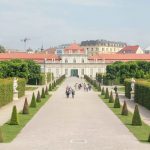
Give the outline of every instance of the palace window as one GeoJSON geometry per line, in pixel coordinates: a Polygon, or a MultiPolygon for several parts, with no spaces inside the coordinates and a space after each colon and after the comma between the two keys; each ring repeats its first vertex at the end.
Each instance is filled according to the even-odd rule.
{"type": "Polygon", "coordinates": [[[84,63],[84,59],[82,57],[82,63],[84,63]]]}
{"type": "Polygon", "coordinates": [[[84,75],[84,69],[82,69],[81,74],[84,75]]]}
{"type": "Polygon", "coordinates": [[[68,75],[68,69],[65,69],[65,75],[68,75]]]}
{"type": "Polygon", "coordinates": [[[66,63],[68,63],[68,59],[66,57],[65,62],[66,63]]]}
{"type": "Polygon", "coordinates": [[[74,57],[73,62],[74,63],[76,63],[76,59],[74,57]]]}

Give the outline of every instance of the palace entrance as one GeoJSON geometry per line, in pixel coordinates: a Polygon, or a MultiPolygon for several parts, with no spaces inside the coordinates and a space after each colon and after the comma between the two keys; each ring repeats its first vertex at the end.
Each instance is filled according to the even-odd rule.
{"type": "Polygon", "coordinates": [[[75,76],[78,77],[78,69],[71,69],[71,76],[75,76]]]}

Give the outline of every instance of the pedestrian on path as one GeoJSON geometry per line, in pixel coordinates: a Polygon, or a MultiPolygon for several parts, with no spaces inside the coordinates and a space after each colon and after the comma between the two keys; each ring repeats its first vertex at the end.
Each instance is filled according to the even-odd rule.
{"type": "Polygon", "coordinates": [[[74,98],[75,92],[72,88],[72,98],[74,98]]]}
{"type": "Polygon", "coordinates": [[[117,90],[118,90],[117,86],[114,87],[115,94],[117,94],[117,90]]]}

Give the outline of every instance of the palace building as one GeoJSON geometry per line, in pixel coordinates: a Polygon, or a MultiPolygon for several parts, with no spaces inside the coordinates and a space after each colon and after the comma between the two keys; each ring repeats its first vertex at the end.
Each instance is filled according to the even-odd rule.
{"type": "Polygon", "coordinates": [[[0,61],[14,59],[35,60],[41,67],[41,71],[46,73],[49,72],[53,72],[54,76],[57,78],[62,75],[64,74],[68,77],[72,76],[76,76],[83,77],[85,74],[93,78],[95,78],[97,72],[103,73],[103,75],[106,71],[106,66],[113,63],[117,61],[127,62],[128,61],[150,61],[150,54],[145,54],[127,53],[103,54],[97,54],[90,56],[89,56],[87,51],[82,47],[75,43],[68,45],[68,47],[64,48],[63,53],[59,54],[60,55],[55,54],[43,53],[30,53],[16,52],[10,53],[12,52],[6,53],[0,53],[0,61]]]}

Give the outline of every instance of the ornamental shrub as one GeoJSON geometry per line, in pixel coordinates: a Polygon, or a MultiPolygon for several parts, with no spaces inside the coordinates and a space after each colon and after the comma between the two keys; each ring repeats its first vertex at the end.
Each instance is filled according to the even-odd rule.
{"type": "Polygon", "coordinates": [[[18,117],[17,110],[16,106],[13,106],[13,108],[11,118],[9,124],[12,125],[19,125],[18,117]]]}
{"type": "Polygon", "coordinates": [[[120,108],[121,107],[120,104],[118,93],[117,93],[115,98],[114,107],[115,108],[120,108]]]}
{"type": "Polygon", "coordinates": [[[30,107],[35,108],[36,108],[36,101],[34,92],[33,91],[32,98],[31,102],[30,107]]]}
{"type": "Polygon", "coordinates": [[[138,107],[137,103],[135,106],[133,117],[132,120],[132,125],[135,126],[142,126],[142,122],[141,119],[138,107]]]}
{"type": "Polygon", "coordinates": [[[41,98],[45,98],[45,92],[43,87],[42,90],[41,98]]]}
{"type": "Polygon", "coordinates": [[[39,102],[37,103],[41,102],[41,99],[40,92],[38,90],[37,99],[36,97],[36,102],[39,102]]]}
{"type": "Polygon", "coordinates": [[[46,85],[45,94],[46,95],[48,95],[48,87],[46,85]]]}
{"type": "Polygon", "coordinates": [[[109,99],[109,93],[108,88],[106,88],[105,99],[109,99]]]}
{"type": "Polygon", "coordinates": [[[1,129],[0,130],[0,143],[3,143],[4,142],[3,135],[1,129]]]}
{"type": "Polygon", "coordinates": [[[150,135],[149,133],[148,142],[150,142],[150,135]]]}
{"type": "Polygon", "coordinates": [[[29,108],[27,98],[25,98],[24,106],[23,109],[22,114],[29,114],[29,108]]]}
{"type": "Polygon", "coordinates": [[[52,91],[52,87],[50,83],[49,86],[49,91],[52,91]]]}
{"type": "Polygon", "coordinates": [[[19,78],[18,81],[18,88],[17,86],[18,94],[18,98],[19,98],[25,95],[25,89],[26,83],[26,79],[22,78],[19,78]]]}
{"type": "Polygon", "coordinates": [[[128,116],[128,110],[126,101],[125,100],[122,108],[122,113],[121,114],[125,116],[128,116]]]}
{"type": "Polygon", "coordinates": [[[101,95],[105,95],[104,86],[102,89],[101,95]]]}
{"type": "Polygon", "coordinates": [[[101,91],[101,87],[102,86],[98,85],[97,90],[100,91],[101,91]]]}
{"type": "Polygon", "coordinates": [[[114,103],[114,100],[112,91],[111,91],[109,99],[109,103],[114,103]]]}

